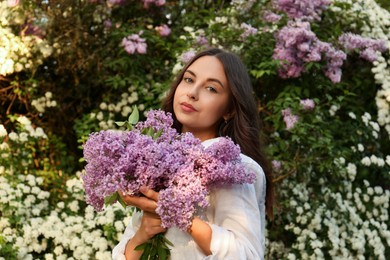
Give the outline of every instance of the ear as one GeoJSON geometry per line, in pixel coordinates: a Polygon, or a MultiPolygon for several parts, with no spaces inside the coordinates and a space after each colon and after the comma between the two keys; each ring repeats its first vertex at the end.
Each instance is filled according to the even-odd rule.
{"type": "Polygon", "coordinates": [[[223,117],[223,118],[225,122],[228,121],[234,117],[235,112],[230,112],[226,113],[223,117]]]}

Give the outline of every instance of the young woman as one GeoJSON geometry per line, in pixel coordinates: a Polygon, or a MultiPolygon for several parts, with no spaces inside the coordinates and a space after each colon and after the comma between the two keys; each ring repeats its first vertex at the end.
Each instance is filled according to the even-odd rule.
{"type": "Polygon", "coordinates": [[[218,49],[209,49],[198,54],[186,65],[178,76],[163,104],[163,110],[172,113],[174,118],[174,127],[180,132],[191,132],[196,137],[203,141],[202,145],[206,147],[217,141],[219,136],[229,136],[235,143],[240,145],[242,162],[248,169],[256,172],[257,178],[255,184],[246,184],[217,189],[210,194],[209,199],[210,205],[205,212],[194,218],[188,231],[184,232],[176,228],[165,229],[161,227],[161,219],[155,212],[159,193],[142,186],[141,191],[146,197],[122,196],[126,203],[141,208],[144,213],[134,215],[120,242],[113,250],[113,259],[138,259],[142,252],[133,249],[158,233],[166,232],[165,236],[175,245],[171,250],[171,259],[264,259],[264,251],[265,211],[272,219],[273,189],[269,164],[263,154],[259,136],[260,131],[257,108],[250,80],[244,65],[237,55],[218,49]]]}

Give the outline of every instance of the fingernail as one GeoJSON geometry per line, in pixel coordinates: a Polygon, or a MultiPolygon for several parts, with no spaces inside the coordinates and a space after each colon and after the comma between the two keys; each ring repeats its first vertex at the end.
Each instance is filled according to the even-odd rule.
{"type": "Polygon", "coordinates": [[[148,191],[148,187],[144,186],[141,186],[139,190],[140,190],[141,193],[146,193],[148,191]]]}

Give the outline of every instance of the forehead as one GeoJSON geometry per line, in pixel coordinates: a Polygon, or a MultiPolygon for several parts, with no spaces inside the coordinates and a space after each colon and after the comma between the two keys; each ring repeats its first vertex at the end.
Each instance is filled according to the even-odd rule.
{"type": "Polygon", "coordinates": [[[227,81],[224,69],[222,64],[219,60],[219,59],[213,56],[203,56],[198,59],[191,64],[188,68],[188,70],[190,70],[195,73],[197,77],[218,79],[226,85],[227,81]]]}

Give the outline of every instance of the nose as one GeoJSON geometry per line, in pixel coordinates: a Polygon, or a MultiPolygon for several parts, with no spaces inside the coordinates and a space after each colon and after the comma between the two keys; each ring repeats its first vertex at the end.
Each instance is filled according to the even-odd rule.
{"type": "Polygon", "coordinates": [[[187,94],[187,96],[191,99],[196,101],[197,99],[198,101],[198,90],[196,86],[193,86],[189,87],[187,94]]]}

